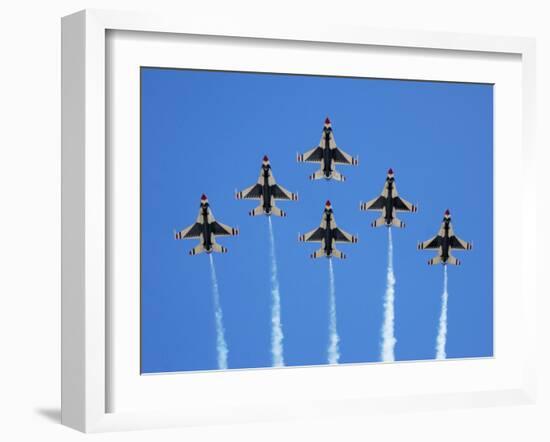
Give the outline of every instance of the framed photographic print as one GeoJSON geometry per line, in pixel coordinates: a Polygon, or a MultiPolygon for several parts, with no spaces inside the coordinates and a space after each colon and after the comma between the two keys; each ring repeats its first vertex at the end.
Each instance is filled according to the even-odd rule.
{"type": "Polygon", "coordinates": [[[141,67],[141,374],[237,368],[253,368],[372,362],[493,356],[492,252],[493,164],[493,84],[416,81],[141,67]],[[462,214],[462,229],[467,229],[477,245],[467,265],[455,270],[461,263],[451,250],[472,250],[472,244],[454,235],[448,204],[462,214]],[[441,264],[443,272],[428,268],[413,239],[430,235],[430,225],[414,227],[424,211],[429,211],[436,236],[419,246],[437,252],[428,264],[441,264]],[[447,300],[446,277],[449,266],[455,293],[452,341],[446,346],[447,300]],[[401,197],[396,185],[399,174],[400,190],[416,196],[424,208],[405,225],[400,214],[417,213],[417,206],[401,197]],[[218,222],[214,215],[231,217],[241,230],[218,222]],[[346,166],[356,166],[348,180],[339,170],[346,166]],[[302,161],[319,165],[310,177],[302,161]],[[195,241],[186,250],[173,239],[195,241]],[[358,203],[366,188],[371,188],[367,203],[358,203]],[[296,161],[295,146],[309,147],[296,161]],[[354,157],[340,146],[356,146],[354,157]],[[301,246],[297,240],[318,245],[314,248],[301,246]],[[365,234],[350,234],[341,225],[365,234]],[[359,210],[376,213],[370,219],[359,210]],[[238,203],[234,199],[250,200],[253,204],[238,203]],[[172,230],[171,223],[179,226],[174,237],[172,230]],[[376,233],[363,228],[380,227],[376,233]],[[222,238],[239,235],[234,241],[222,238]]]}
{"type": "Polygon", "coordinates": [[[64,424],[85,431],[239,422],[345,414],[365,414],[375,409],[398,410],[530,402],[535,390],[530,341],[536,286],[533,269],[526,264],[535,244],[524,240],[534,208],[534,193],[522,186],[534,159],[534,43],[530,39],[335,28],[329,34],[314,27],[281,29],[247,23],[180,23],[167,17],[86,10],[63,19],[63,374],[62,419],[64,424]],[[512,200],[522,222],[508,216],[512,200]]]}

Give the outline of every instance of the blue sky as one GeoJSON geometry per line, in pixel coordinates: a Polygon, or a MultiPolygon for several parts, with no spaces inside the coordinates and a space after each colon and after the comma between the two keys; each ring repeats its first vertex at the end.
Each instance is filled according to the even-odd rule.
{"type": "Polygon", "coordinates": [[[493,165],[493,90],[492,85],[220,72],[142,68],[141,78],[142,118],[141,160],[142,322],[142,373],[216,369],[215,331],[208,257],[187,255],[197,240],[175,241],[172,233],[195,222],[201,194],[207,193],[216,220],[241,229],[240,236],[218,238],[230,253],[215,255],[230,368],[270,367],[270,281],[268,219],[247,216],[258,201],[236,201],[233,193],[256,182],[263,155],[269,155],[277,182],[301,196],[298,202],[281,202],[277,205],[288,213],[288,218],[273,217],[280,279],[285,363],[293,366],[326,364],[328,335],[328,260],[310,260],[309,255],[318,245],[297,242],[298,235],[319,226],[325,200],[331,199],[338,226],[359,236],[359,243],[339,247],[349,258],[344,261],[334,260],[338,327],[340,338],[340,363],[376,362],[380,357],[380,335],[386,279],[387,229],[369,227],[377,213],[359,211],[359,202],[369,200],[381,192],[388,167],[393,167],[400,196],[420,206],[418,213],[399,216],[407,223],[406,229],[393,229],[394,251],[396,360],[434,359],[444,268],[425,263],[436,253],[416,250],[416,243],[437,234],[444,210],[450,208],[456,235],[474,243],[474,251],[454,253],[462,262],[462,267],[449,266],[449,290],[447,358],[492,356],[493,352],[493,165]],[[296,163],[296,154],[318,145],[325,117],[331,117],[337,145],[361,160],[358,167],[338,167],[347,178],[346,183],[307,180],[317,165],[296,163]]]}

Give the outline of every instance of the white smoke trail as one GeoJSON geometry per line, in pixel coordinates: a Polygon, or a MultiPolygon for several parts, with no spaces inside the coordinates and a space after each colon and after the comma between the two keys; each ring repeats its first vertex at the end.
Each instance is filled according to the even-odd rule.
{"type": "Polygon", "coordinates": [[[448,293],[448,282],[447,267],[445,264],[444,269],[444,280],[442,298],[442,303],[440,316],[439,323],[439,329],[436,344],[436,359],[446,359],[446,346],[447,324],[447,315],[448,293]]]}
{"type": "Polygon", "coordinates": [[[387,276],[387,282],[384,303],[384,320],[382,328],[382,334],[381,357],[382,361],[395,361],[394,349],[396,342],[394,334],[394,305],[395,291],[394,287],[396,282],[393,270],[393,245],[391,228],[388,228],[388,253],[387,276]]]}
{"type": "Polygon", "coordinates": [[[329,276],[330,280],[329,295],[329,334],[328,357],[328,364],[338,364],[340,355],[339,352],[339,336],[337,330],[336,302],[335,289],[335,280],[332,259],[331,257],[329,260],[329,276]]]}
{"type": "Polygon", "coordinates": [[[271,293],[272,297],[271,316],[271,322],[272,326],[271,339],[272,363],[273,367],[280,367],[284,366],[283,349],[283,335],[281,321],[281,305],[277,263],[275,249],[275,240],[271,217],[268,217],[269,224],[270,244],[271,272],[271,293]]]}
{"type": "Polygon", "coordinates": [[[225,340],[223,322],[223,315],[220,303],[220,297],[213,255],[209,254],[212,285],[213,299],[215,316],[216,334],[216,341],[217,355],[218,369],[222,370],[227,369],[227,362],[228,348],[225,340]]]}

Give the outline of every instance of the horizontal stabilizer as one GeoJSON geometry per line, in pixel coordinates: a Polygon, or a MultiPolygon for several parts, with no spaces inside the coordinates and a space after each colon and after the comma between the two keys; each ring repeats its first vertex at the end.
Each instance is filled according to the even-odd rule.
{"type": "Polygon", "coordinates": [[[446,262],[446,264],[456,265],[457,266],[461,265],[461,261],[453,256],[449,256],[446,262]]]}
{"type": "Polygon", "coordinates": [[[392,220],[392,226],[400,228],[404,228],[405,227],[405,223],[402,221],[394,217],[392,220]]]}
{"type": "Polygon", "coordinates": [[[371,223],[371,226],[374,227],[379,227],[385,225],[386,225],[386,221],[384,217],[380,217],[371,223]]]}
{"type": "Polygon", "coordinates": [[[285,212],[279,208],[274,206],[272,206],[271,210],[271,214],[275,216],[284,217],[288,216],[287,215],[286,212],[285,212]]]}
{"type": "Polygon", "coordinates": [[[324,173],[322,170],[318,170],[313,174],[309,176],[309,179],[312,180],[318,180],[326,178],[324,173]]]}
{"type": "Polygon", "coordinates": [[[249,215],[252,216],[257,216],[261,215],[266,214],[263,205],[261,205],[257,207],[249,212],[249,215]]]}
{"type": "Polygon", "coordinates": [[[188,252],[191,256],[196,255],[205,252],[205,248],[204,248],[203,244],[199,244],[188,252]]]}
{"type": "Polygon", "coordinates": [[[441,258],[438,256],[433,258],[428,261],[428,265],[434,265],[438,264],[442,262],[441,258]]]}
{"type": "Polygon", "coordinates": [[[330,256],[341,259],[346,259],[346,255],[344,253],[337,249],[333,249],[332,251],[332,255],[330,256]]]}
{"type": "Polygon", "coordinates": [[[321,257],[326,256],[324,248],[320,248],[312,254],[309,256],[313,259],[316,259],[321,257]]]}
{"type": "Polygon", "coordinates": [[[216,243],[213,243],[212,246],[212,251],[219,253],[227,253],[228,249],[216,243]]]}
{"type": "Polygon", "coordinates": [[[346,177],[337,171],[335,169],[332,173],[332,179],[343,182],[346,181],[346,177]]]}

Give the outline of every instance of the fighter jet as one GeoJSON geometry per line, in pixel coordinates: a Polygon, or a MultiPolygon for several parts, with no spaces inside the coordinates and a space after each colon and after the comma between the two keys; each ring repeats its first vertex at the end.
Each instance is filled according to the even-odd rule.
{"type": "Polygon", "coordinates": [[[222,253],[226,253],[228,249],[216,243],[216,236],[234,236],[239,234],[238,229],[233,228],[216,221],[211,211],[207,196],[203,194],[201,197],[199,213],[195,223],[183,230],[175,233],[175,240],[200,238],[200,243],[189,252],[190,255],[196,255],[204,252],[209,253],[215,252],[222,253]]]}
{"type": "Polygon", "coordinates": [[[236,194],[236,199],[254,199],[261,200],[260,205],[248,213],[251,217],[263,214],[268,216],[273,215],[285,217],[286,213],[274,205],[276,200],[290,200],[295,201],[298,199],[298,195],[289,191],[278,185],[275,181],[268,156],[264,156],[257,183],[236,194]]]}
{"type": "Polygon", "coordinates": [[[327,179],[334,179],[338,181],[345,181],[345,177],[334,169],[336,164],[351,165],[357,165],[359,160],[344,152],[336,146],[330,119],[327,117],[325,122],[321,139],[319,145],[315,147],[306,153],[297,155],[297,162],[321,163],[321,169],[309,176],[310,180],[327,179]]]}
{"type": "Polygon", "coordinates": [[[418,249],[437,249],[439,255],[427,261],[429,265],[439,264],[440,263],[444,265],[449,264],[460,266],[460,261],[450,254],[452,249],[463,250],[471,250],[473,246],[472,243],[467,242],[455,236],[451,222],[450,211],[447,209],[444,214],[444,217],[438,234],[432,238],[428,240],[418,244],[418,249]]]}
{"type": "Polygon", "coordinates": [[[365,203],[360,203],[360,210],[365,211],[380,211],[383,215],[371,223],[371,227],[378,227],[384,225],[388,227],[394,226],[401,228],[405,227],[405,223],[396,217],[396,212],[417,212],[417,207],[398,196],[393,170],[389,168],[386,179],[381,195],[365,203]]]}
{"type": "Polygon", "coordinates": [[[335,221],[332,207],[330,201],[327,201],[323,213],[320,227],[313,230],[303,235],[299,235],[299,240],[305,242],[318,242],[322,244],[321,248],[309,256],[312,258],[318,258],[324,256],[328,258],[337,257],[335,258],[345,259],[346,255],[335,248],[335,243],[358,243],[358,238],[338,228],[335,221]]]}

